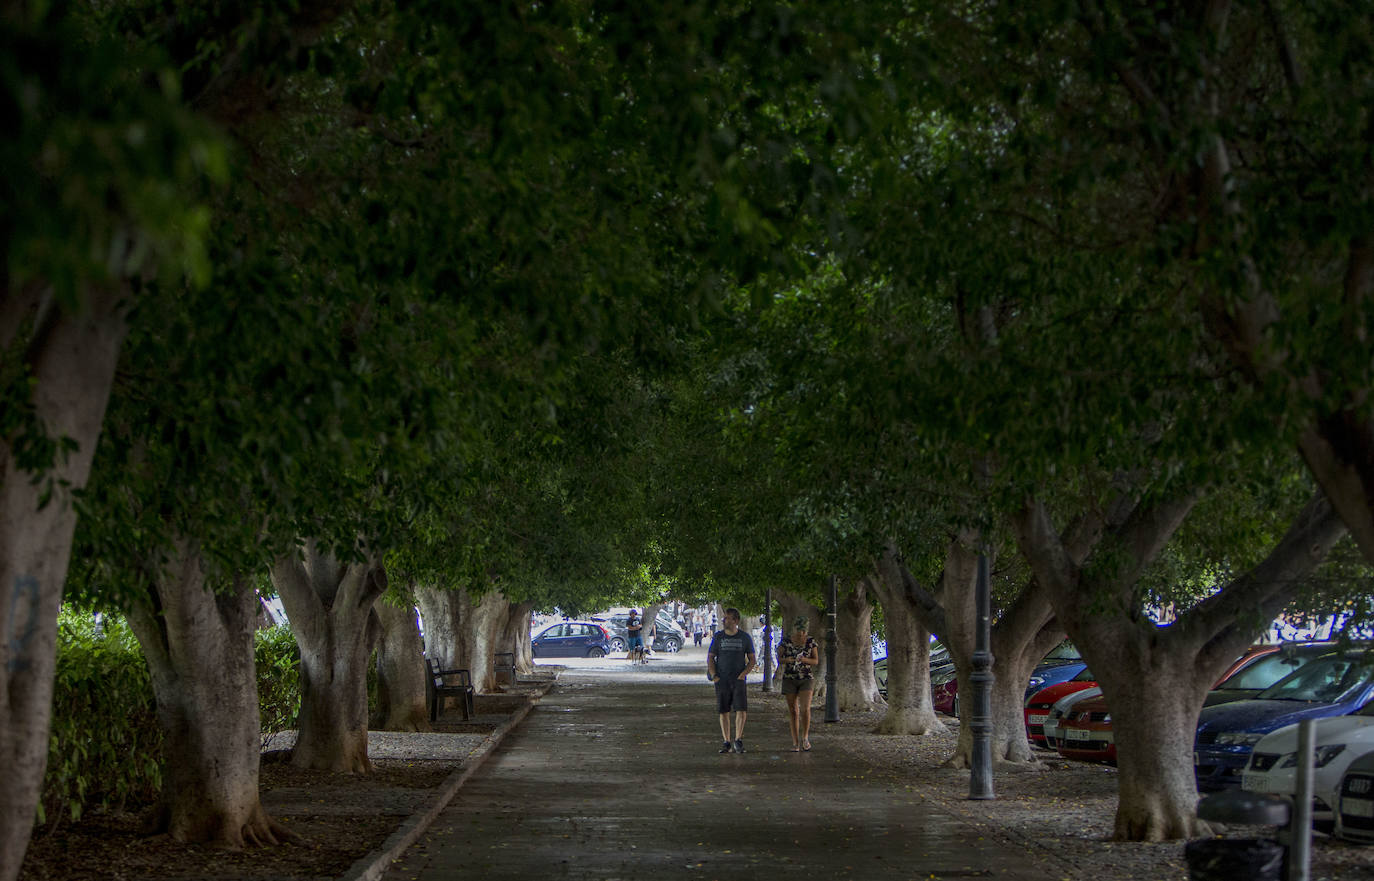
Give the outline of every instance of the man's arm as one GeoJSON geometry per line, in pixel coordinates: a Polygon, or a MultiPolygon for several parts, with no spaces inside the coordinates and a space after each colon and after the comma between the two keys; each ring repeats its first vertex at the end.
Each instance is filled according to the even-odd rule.
{"type": "Polygon", "coordinates": [[[711,650],[708,651],[707,658],[707,668],[708,678],[714,681],[716,677],[716,656],[713,645],[711,650]]]}
{"type": "Polygon", "coordinates": [[[740,679],[747,679],[748,676],[756,666],[756,655],[752,652],[746,652],[746,666],[739,676],[740,679]]]}

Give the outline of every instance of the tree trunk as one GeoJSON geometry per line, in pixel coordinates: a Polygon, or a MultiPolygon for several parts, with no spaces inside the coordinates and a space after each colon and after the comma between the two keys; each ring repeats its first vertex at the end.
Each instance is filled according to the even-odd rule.
{"type": "Polygon", "coordinates": [[[877,561],[877,570],[870,584],[883,609],[887,635],[887,712],[875,730],[878,734],[917,735],[948,732],[948,728],[938,718],[932,706],[929,670],[930,646],[929,632],[919,621],[905,592],[894,554],[889,551],[882,554],[877,561]]]}
{"type": "Polygon", "coordinates": [[[507,602],[499,591],[490,590],[474,602],[471,594],[465,589],[443,589],[426,585],[417,589],[417,597],[425,627],[425,645],[427,654],[446,669],[469,669],[476,693],[489,693],[495,689],[494,654],[507,602]]]}
{"type": "Polygon", "coordinates": [[[367,752],[368,717],[366,677],[372,639],[379,626],[373,607],[387,585],[384,573],[378,563],[342,564],[309,544],[275,561],[271,571],[273,583],[280,595],[301,652],[301,708],[298,735],[290,762],[296,767],[354,773],[371,773],[372,767],[367,752]]]}
{"type": "Polygon", "coordinates": [[[149,666],[159,725],[164,735],[163,780],[157,830],[180,842],[208,843],[240,850],[246,845],[273,844],[290,835],[269,817],[259,800],[260,726],[254,655],[254,628],[258,606],[252,576],[240,575],[218,595],[206,584],[199,552],[191,542],[180,542],[168,568],[152,574],[149,600],[130,610],[129,621],[149,666]]]}
{"type": "MultiPolygon", "coordinates": [[[[1033,581],[1023,586],[1015,600],[1003,610],[992,626],[990,635],[994,680],[991,687],[992,740],[991,753],[995,770],[1028,770],[1039,766],[1027,738],[1024,714],[1024,692],[1032,671],[1044,655],[1064,638],[1042,588],[1033,581]]],[[[958,685],[958,714],[961,725],[954,753],[944,764],[947,768],[971,768],[972,759],[972,719],[975,706],[971,681],[973,656],[976,646],[976,621],[975,600],[977,556],[970,541],[954,541],[947,552],[943,580],[943,594],[947,608],[956,612],[948,616],[946,643],[955,662],[958,685]]]]}
{"type": "Polygon", "coordinates": [[[0,455],[0,646],[0,766],[6,770],[5,797],[0,800],[0,880],[9,881],[18,875],[36,813],[47,758],[56,649],[56,622],[77,519],[70,495],[85,486],[102,425],[120,347],[127,327],[115,292],[91,293],[86,311],[67,315],[45,297],[6,292],[0,299],[0,344],[7,353],[27,349],[32,388],[33,416],[52,439],[68,438],[76,445],[38,479],[15,463],[11,437],[0,455]]]}
{"type": "Polygon", "coordinates": [[[530,629],[533,611],[533,602],[510,602],[503,620],[503,626],[498,651],[511,651],[514,655],[515,675],[531,675],[536,673],[532,655],[530,629]]]}
{"type": "Polygon", "coordinates": [[[885,703],[878,689],[873,669],[871,632],[873,607],[868,597],[869,579],[859,579],[851,590],[840,595],[837,613],[836,680],[838,709],[842,712],[866,711],[881,708],[885,703]]]}
{"type": "MultiPolygon", "coordinates": [[[[1156,658],[1153,666],[1139,675],[1109,676],[1112,692],[1110,702],[1117,753],[1119,799],[1113,838],[1126,841],[1156,841],[1207,835],[1210,829],[1196,817],[1197,795],[1192,755],[1197,719],[1213,677],[1198,676],[1191,658],[1156,658]]],[[[1135,669],[1138,665],[1126,663],[1124,669],[1135,669]]]]}
{"type": "Polygon", "coordinates": [[[374,606],[381,631],[377,654],[379,708],[373,728],[392,731],[430,731],[426,699],[426,669],[416,610],[408,602],[403,606],[394,606],[383,600],[374,606]]]}
{"type": "Polygon", "coordinates": [[[1204,830],[1195,816],[1197,796],[1191,761],[1193,737],[1205,692],[1221,671],[1259,635],[1346,530],[1332,506],[1319,493],[1292,522],[1281,540],[1265,559],[1200,603],[1180,613],[1173,625],[1158,627],[1138,609],[1134,578],[1112,577],[1115,571],[1142,572],[1172,537],[1196,502],[1191,495],[1139,508],[1112,527],[1108,549],[1117,564],[1101,575],[1085,571],[1069,554],[1054,531],[1044,506],[1032,499],[1017,519],[1018,540],[1039,581],[1047,586],[1057,614],[1096,676],[1112,713],[1119,774],[1119,797],[1115,828],[1119,840],[1153,840],[1192,835],[1204,830]],[[1085,594],[1099,599],[1091,608],[1078,601],[1085,594]]]}

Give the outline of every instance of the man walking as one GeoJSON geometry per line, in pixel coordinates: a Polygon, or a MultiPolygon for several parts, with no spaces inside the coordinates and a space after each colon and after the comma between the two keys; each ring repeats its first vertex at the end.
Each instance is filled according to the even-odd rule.
{"type": "Polygon", "coordinates": [[[713,635],[707,654],[707,676],[715,685],[721,732],[723,741],[720,753],[745,753],[743,734],[747,712],[747,676],[756,666],[756,653],[751,635],[739,627],[741,619],[738,609],[730,608],[724,612],[724,628],[713,635]],[[730,715],[734,712],[734,737],[732,742],[730,715]]]}

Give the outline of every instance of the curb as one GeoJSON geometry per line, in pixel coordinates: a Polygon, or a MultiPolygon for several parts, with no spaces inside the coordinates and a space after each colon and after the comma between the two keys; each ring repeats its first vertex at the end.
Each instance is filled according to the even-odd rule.
{"type": "Polygon", "coordinates": [[[447,806],[459,790],[501,743],[506,735],[520,723],[539,701],[557,682],[556,675],[524,704],[490,734],[487,739],[469,757],[469,761],[455,771],[442,783],[430,804],[410,816],[374,851],[358,859],[337,881],[378,881],[393,861],[421,836],[447,806]]]}

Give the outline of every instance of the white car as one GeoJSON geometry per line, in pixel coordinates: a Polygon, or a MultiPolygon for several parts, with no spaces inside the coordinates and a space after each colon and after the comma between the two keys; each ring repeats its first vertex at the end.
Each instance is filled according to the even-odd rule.
{"type": "MultiPolygon", "coordinates": [[[[1374,702],[1354,714],[1314,720],[1315,730],[1313,792],[1313,819],[1315,823],[1329,824],[1334,822],[1334,812],[1343,775],[1354,760],[1374,750],[1374,702]]],[[[1261,738],[1255,745],[1242,775],[1242,788],[1248,791],[1292,796],[1296,788],[1296,756],[1299,725],[1293,724],[1277,729],[1261,738]]]]}
{"type": "Polygon", "coordinates": [[[1364,844],[1374,844],[1374,752],[1369,752],[1351,763],[1343,778],[1335,828],[1335,837],[1364,844]]]}
{"type": "Polygon", "coordinates": [[[1073,692],[1056,701],[1042,724],[1047,746],[1051,748],[1057,748],[1059,741],[1059,723],[1069,712],[1073,706],[1084,700],[1100,696],[1102,692],[1101,687],[1093,687],[1073,692]]]}

